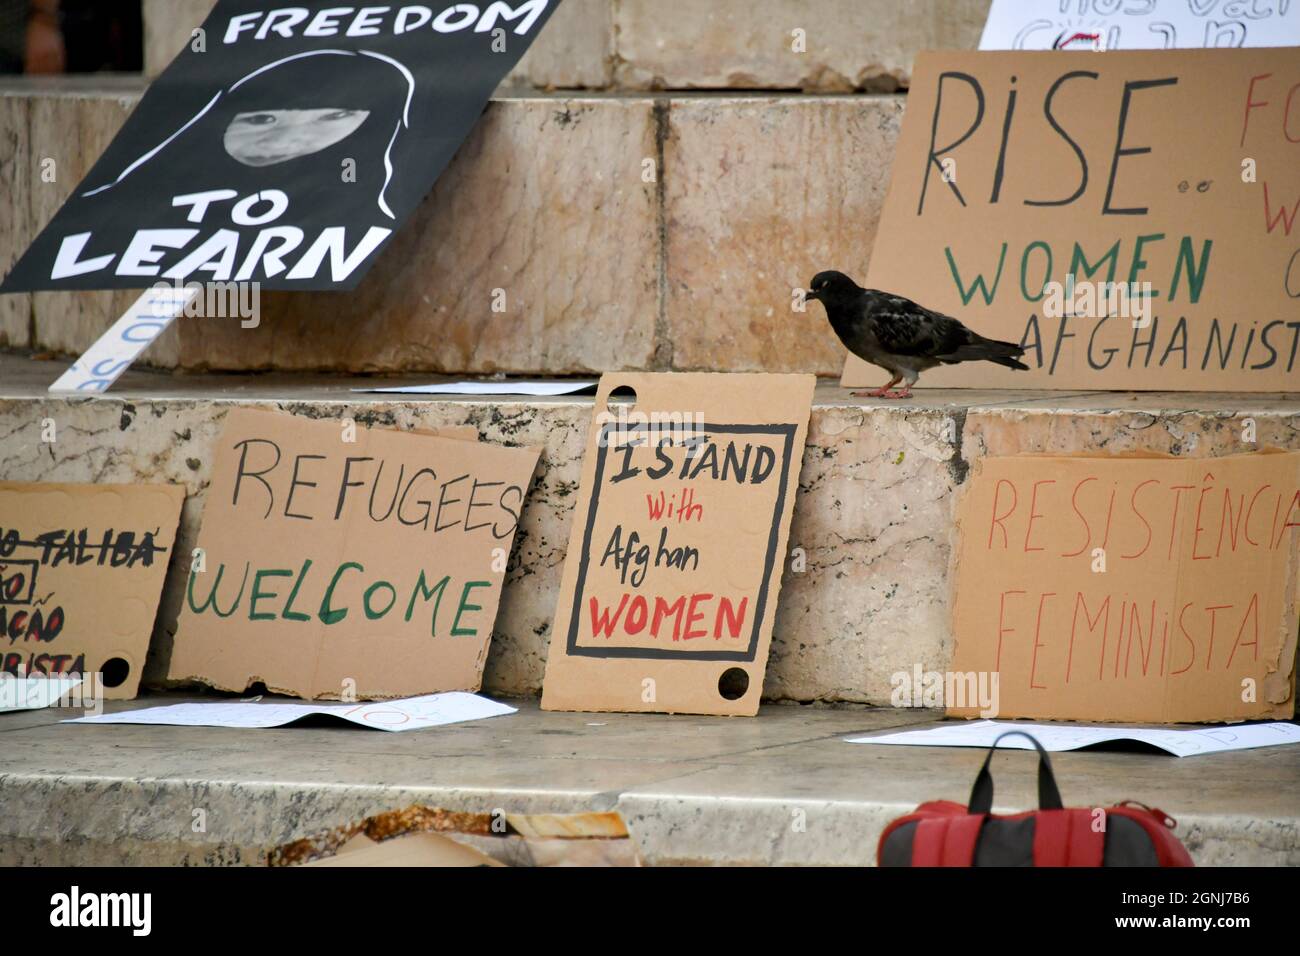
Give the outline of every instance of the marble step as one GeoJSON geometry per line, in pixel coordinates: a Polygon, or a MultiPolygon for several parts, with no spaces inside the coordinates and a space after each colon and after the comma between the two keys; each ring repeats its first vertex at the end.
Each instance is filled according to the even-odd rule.
{"type": "MultiPolygon", "coordinates": [[[[851,745],[842,738],[879,731],[928,726],[935,714],[921,710],[764,706],[755,718],[546,713],[524,699],[515,715],[406,733],[306,726],[263,730],[58,723],[80,710],[0,714],[0,865],[264,865],[274,849],[377,814],[419,805],[468,814],[619,813],[644,865],[874,865],[880,832],[887,823],[930,799],[966,802],[985,753],[978,749],[851,745]]],[[[1053,753],[1052,762],[1064,801],[1071,807],[1105,807],[1129,799],[1160,808],[1177,821],[1176,831],[1198,866],[1300,866],[1300,808],[1293,796],[1300,771],[1300,747],[1290,746],[1182,758],[1134,751],[1053,753]]],[[[1019,812],[1037,805],[1035,759],[1017,751],[997,757],[995,812],[1019,812]]],[[[104,705],[109,712],[185,700],[172,694],[104,705]]]]}
{"type": "MultiPolygon", "coordinates": [[[[533,94],[495,98],[451,165],[355,293],[269,293],[261,297],[261,325],[247,330],[236,320],[184,319],[153,343],[141,361],[160,367],[195,369],[568,373],[620,369],[716,369],[840,373],[844,353],[818,310],[793,311],[793,291],[823,267],[864,275],[887,186],[905,98],[898,95],[831,96],[674,94],[533,94]]],[[[0,274],[7,270],[85,175],[138,101],[141,83],[38,83],[0,82],[0,172],[12,190],[0,226],[0,274]]],[[[135,298],[129,291],[0,296],[0,344],[66,354],[82,352],[135,298]]]]}
{"type": "MultiPolygon", "coordinates": [[[[816,391],[790,537],[791,553],[800,548],[805,564],[791,562],[785,570],[764,688],[768,700],[889,704],[894,674],[949,669],[953,503],[973,461],[985,455],[1148,451],[1207,458],[1241,451],[1242,418],[1254,419],[1258,444],[1300,449],[1300,396],[923,390],[910,403],[856,398],[826,381],[816,391]]],[[[0,480],[87,482],[176,482],[188,489],[176,554],[190,554],[197,535],[216,441],[228,409],[247,404],[317,418],[351,418],[363,424],[406,428],[473,425],[483,439],[542,447],[541,464],[525,509],[486,667],[485,690],[506,695],[536,695],[540,690],[593,401],[589,396],[548,399],[408,397],[348,392],[349,387],[370,380],[277,373],[256,376],[188,375],[133,370],[104,398],[50,396],[44,391],[63,369],[63,363],[0,354],[0,480]],[[57,443],[42,443],[43,420],[55,422],[57,443]]],[[[169,570],[144,680],[155,683],[165,674],[184,585],[184,567],[169,570]]]]}
{"type": "MultiPolygon", "coordinates": [[[[939,48],[973,49],[977,46],[990,0],[746,0],[562,0],[543,32],[505,84],[545,89],[794,89],[823,92],[890,91],[908,86],[913,56],[920,50],[939,48]]],[[[192,38],[193,31],[212,8],[216,0],[144,0],[146,74],[155,77],[192,38]]],[[[510,8],[521,9],[525,0],[510,0],[510,8]]],[[[436,10],[449,5],[425,3],[436,10]]]]}

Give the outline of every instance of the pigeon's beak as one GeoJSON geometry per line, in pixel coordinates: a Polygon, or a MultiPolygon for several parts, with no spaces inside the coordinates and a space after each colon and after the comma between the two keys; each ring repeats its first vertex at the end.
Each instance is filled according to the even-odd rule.
{"type": "Polygon", "coordinates": [[[820,301],[820,296],[818,292],[811,290],[805,291],[805,301],[820,301]]]}

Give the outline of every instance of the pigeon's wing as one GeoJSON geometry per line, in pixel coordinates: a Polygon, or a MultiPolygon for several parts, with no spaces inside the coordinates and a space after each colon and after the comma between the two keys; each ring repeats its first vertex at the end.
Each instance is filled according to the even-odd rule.
{"type": "Polygon", "coordinates": [[[875,333],[881,345],[892,354],[930,358],[950,355],[971,342],[972,333],[956,319],[928,309],[900,296],[888,296],[877,302],[872,317],[875,323],[875,333]]]}

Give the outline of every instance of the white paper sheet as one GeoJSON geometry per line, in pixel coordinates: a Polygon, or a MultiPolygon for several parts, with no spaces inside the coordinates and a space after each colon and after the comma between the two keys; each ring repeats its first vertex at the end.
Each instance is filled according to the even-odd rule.
{"type": "Polygon", "coordinates": [[[0,713],[41,709],[52,706],[64,696],[82,684],[82,677],[15,678],[9,675],[2,675],[0,679],[0,713]]]}
{"type": "Polygon", "coordinates": [[[325,714],[368,727],[389,731],[403,731],[487,718],[516,712],[516,708],[467,692],[446,692],[403,699],[355,703],[256,703],[242,702],[184,703],[67,720],[77,723],[140,724],[245,728],[265,728],[282,726],[309,715],[325,714]]]}
{"type": "Polygon", "coordinates": [[[177,289],[163,283],[140,296],[128,309],[47,391],[54,393],[63,392],[104,393],[150,344],[157,337],[163,333],[203,288],[197,283],[177,289]]]}
{"type": "Polygon", "coordinates": [[[597,382],[593,380],[530,381],[463,381],[459,382],[365,388],[353,388],[354,392],[412,394],[492,395],[523,395],[544,397],[574,394],[595,390],[597,382]]]}
{"type": "MultiPolygon", "coordinates": [[[[1010,730],[1029,732],[1049,751],[1066,751],[1101,743],[1126,740],[1145,742],[1178,757],[1279,745],[1300,743],[1300,726],[1283,722],[1200,727],[1191,729],[1162,729],[988,721],[946,723],[932,728],[871,736],[847,738],[847,742],[892,745],[963,747],[989,747],[1000,734],[1010,730]]],[[[1009,737],[999,746],[1014,749],[1032,749],[1032,744],[1023,737],[1009,737]]]]}
{"type": "Polygon", "coordinates": [[[980,50],[1122,50],[1186,48],[1291,46],[1300,44],[1300,3],[1276,0],[1067,0],[993,0],[979,46],[980,50]]]}

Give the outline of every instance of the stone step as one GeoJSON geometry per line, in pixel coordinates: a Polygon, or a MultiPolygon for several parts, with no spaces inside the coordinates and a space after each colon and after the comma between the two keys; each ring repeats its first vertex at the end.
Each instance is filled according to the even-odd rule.
{"type": "MultiPolygon", "coordinates": [[[[845,354],[819,311],[793,312],[793,291],[823,267],[864,275],[886,190],[905,98],[897,95],[811,96],[787,95],[529,95],[496,99],[433,190],[355,293],[268,293],[261,298],[261,327],[243,330],[237,320],[183,319],[150,347],[141,360],[152,365],[193,369],[574,373],[612,369],[801,371],[838,376],[845,354]]],[[[0,83],[0,168],[13,186],[10,215],[0,221],[0,271],[5,271],[85,175],[139,99],[139,84],[91,92],[85,84],[0,83]]],[[[124,291],[0,296],[0,344],[80,354],[135,298],[124,291]]]]}
{"type": "MultiPolygon", "coordinates": [[[[562,0],[544,31],[504,84],[545,89],[793,89],[815,92],[892,91],[909,85],[912,59],[919,50],[940,48],[971,49],[977,47],[990,0],[713,0],[562,0]]],[[[215,4],[215,0],[144,0],[146,74],[155,77],[192,38],[192,33],[215,4]]],[[[513,8],[521,7],[524,0],[510,0],[513,8]]]]}
{"type": "MultiPolygon", "coordinates": [[[[894,674],[950,669],[950,571],[954,499],[972,462],[985,455],[1147,451],[1206,458],[1242,451],[1240,417],[1254,418],[1259,445],[1300,448],[1300,396],[1088,393],[922,389],[911,403],[855,398],[827,382],[815,394],[789,545],[802,550],[807,568],[784,573],[763,695],[769,700],[850,702],[889,705],[894,674]]],[[[506,441],[544,448],[525,511],[487,662],[485,690],[513,696],[539,694],[593,401],[589,396],[548,399],[405,397],[348,392],[367,380],[277,373],[257,376],[182,375],[132,370],[103,398],[49,396],[44,390],[62,370],[62,363],[0,355],[0,480],[84,482],[176,482],[189,492],[175,554],[189,554],[195,544],[215,445],[225,413],[234,406],[272,407],[314,418],[352,418],[364,424],[407,428],[473,425],[485,441],[506,441]],[[57,445],[42,443],[42,421],[56,422],[57,445]]],[[[144,679],[155,683],[164,676],[185,582],[184,566],[175,566],[167,581],[144,679]]]]}
{"type": "MultiPolygon", "coordinates": [[[[979,749],[852,745],[842,738],[893,728],[928,726],[935,716],[925,711],[764,706],[756,718],[546,713],[531,701],[512,701],[520,712],[483,721],[401,733],[307,726],[262,730],[57,723],[79,710],[0,714],[0,865],[264,865],[273,849],[381,813],[419,805],[475,815],[614,812],[621,816],[642,862],[651,865],[874,865],[882,827],[926,800],[947,799],[965,804],[985,753],[979,749]]],[[[1290,746],[1182,758],[1138,752],[1053,753],[1052,763],[1066,805],[1098,808],[1133,799],[1162,809],[1177,821],[1176,833],[1199,866],[1300,866],[1300,806],[1293,796],[1300,771],[1300,747],[1290,746]]],[[[1036,761],[1029,753],[1000,754],[995,764],[996,812],[1018,812],[1037,806],[1036,761]]],[[[180,702],[179,695],[155,695],[135,702],[106,702],[108,712],[180,702]]]]}

